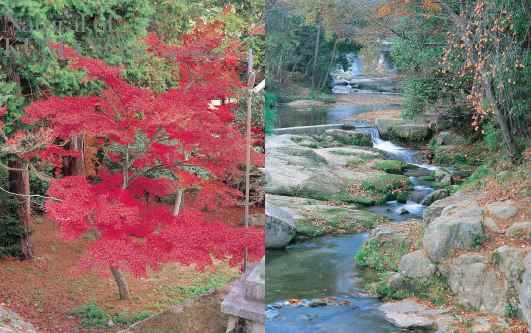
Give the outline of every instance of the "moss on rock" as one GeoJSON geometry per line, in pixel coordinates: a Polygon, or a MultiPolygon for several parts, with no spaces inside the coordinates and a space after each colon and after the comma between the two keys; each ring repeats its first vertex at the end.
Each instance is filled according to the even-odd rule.
{"type": "Polygon", "coordinates": [[[393,174],[402,174],[406,168],[407,164],[401,161],[397,160],[380,160],[382,161],[378,161],[372,166],[375,168],[382,171],[393,174]]]}
{"type": "Polygon", "coordinates": [[[328,207],[324,208],[319,208],[312,211],[307,218],[301,219],[295,222],[298,238],[313,238],[329,234],[333,234],[352,233],[364,231],[374,228],[378,223],[380,219],[376,214],[366,211],[352,209],[339,207],[328,207]]]}

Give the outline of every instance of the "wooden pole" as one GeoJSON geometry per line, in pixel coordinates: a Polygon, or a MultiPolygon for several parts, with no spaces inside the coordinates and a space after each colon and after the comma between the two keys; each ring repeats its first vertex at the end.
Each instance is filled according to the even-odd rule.
{"type": "MultiPolygon", "coordinates": [[[[246,129],[247,130],[246,137],[246,161],[245,184],[245,228],[249,228],[250,192],[251,151],[251,136],[252,114],[252,110],[253,90],[256,78],[256,76],[253,67],[254,65],[253,50],[249,48],[248,61],[248,82],[247,86],[248,100],[247,110],[246,129]]],[[[249,249],[245,248],[244,257],[244,266],[243,268],[246,272],[248,264],[248,250],[249,249]]]]}

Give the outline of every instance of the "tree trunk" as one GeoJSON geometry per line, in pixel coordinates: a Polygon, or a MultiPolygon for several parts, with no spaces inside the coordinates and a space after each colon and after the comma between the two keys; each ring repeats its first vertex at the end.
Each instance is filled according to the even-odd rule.
{"type": "MultiPolygon", "coordinates": [[[[110,269],[118,288],[120,300],[129,300],[129,289],[126,281],[118,267],[111,266],[110,269]]],[[[122,189],[127,189],[129,182],[129,177],[128,173],[129,167],[129,145],[127,145],[125,161],[123,165],[123,174],[122,189]]]]}
{"type": "Polygon", "coordinates": [[[74,136],[70,138],[70,142],[67,146],[67,149],[81,153],[79,157],[66,157],[63,162],[63,174],[66,176],[74,176],[85,175],[84,150],[84,140],[83,136],[74,136]]]}
{"type": "Polygon", "coordinates": [[[19,200],[18,214],[20,222],[24,230],[24,234],[21,239],[21,245],[22,259],[31,259],[33,256],[33,249],[30,237],[31,206],[30,189],[30,182],[28,166],[21,161],[17,160],[8,162],[9,167],[17,169],[22,169],[22,171],[10,170],[8,175],[9,185],[9,191],[22,195],[17,197],[18,202],[19,200]]]}
{"type": "Polygon", "coordinates": [[[328,78],[331,68],[334,62],[336,56],[338,40],[336,39],[335,38],[333,48],[329,64],[328,65],[327,70],[319,86],[320,89],[322,90],[324,87],[328,78]]]}
{"type": "Polygon", "coordinates": [[[129,289],[126,281],[121,271],[116,267],[111,266],[110,269],[118,288],[120,301],[121,300],[128,300],[129,298],[129,289]]]}
{"type": "Polygon", "coordinates": [[[72,140],[71,149],[80,153],[80,156],[77,158],[73,158],[71,166],[71,175],[75,175],[77,176],[81,175],[85,175],[85,171],[84,150],[84,137],[81,135],[77,136],[73,136],[71,140],[72,140]]]}
{"type": "Polygon", "coordinates": [[[510,158],[514,162],[518,158],[517,154],[517,149],[514,143],[514,139],[512,134],[510,128],[507,118],[503,112],[499,107],[493,92],[492,84],[490,80],[487,76],[482,73],[482,80],[484,85],[485,93],[488,102],[494,109],[497,121],[501,129],[505,145],[510,158]]]}
{"type": "Polygon", "coordinates": [[[183,189],[179,189],[177,192],[176,198],[173,211],[173,216],[178,216],[180,213],[182,207],[184,196],[184,191],[183,189]]]}
{"type": "Polygon", "coordinates": [[[320,43],[321,27],[320,17],[318,17],[317,20],[317,26],[316,41],[314,53],[314,57],[312,73],[312,88],[314,88],[315,90],[316,85],[316,81],[315,83],[317,72],[316,74],[320,47],[320,43]]]}
{"type": "Polygon", "coordinates": [[[130,159],[129,152],[129,145],[127,145],[126,149],[125,160],[123,166],[122,164],[123,174],[122,189],[126,190],[129,184],[129,172],[128,174],[129,168],[130,159]]]}

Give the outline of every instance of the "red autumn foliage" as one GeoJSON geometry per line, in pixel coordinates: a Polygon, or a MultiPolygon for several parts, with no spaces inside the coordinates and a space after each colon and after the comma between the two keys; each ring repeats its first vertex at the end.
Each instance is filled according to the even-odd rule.
{"type": "MultiPolygon", "coordinates": [[[[92,230],[97,236],[81,263],[81,268],[94,268],[105,273],[110,265],[140,276],[145,275],[148,268],[157,269],[162,263],[173,262],[196,264],[199,269],[211,264],[212,258],[229,258],[232,265],[241,262],[244,248],[248,247],[251,260],[263,256],[263,231],[254,229],[248,230],[232,227],[217,221],[206,221],[200,209],[218,207],[222,204],[234,203],[240,193],[225,185],[223,181],[230,176],[241,176],[241,166],[245,158],[245,139],[233,124],[234,117],[232,111],[237,105],[233,103],[213,107],[212,100],[231,98],[242,85],[239,79],[239,56],[235,42],[225,40],[221,22],[200,23],[193,32],[184,36],[180,46],[166,46],[154,34],[145,38],[150,51],[157,56],[170,57],[179,68],[179,86],[160,93],[144,88],[135,87],[124,80],[121,68],[109,66],[102,61],[82,56],[69,47],[54,45],[62,58],[68,60],[71,68],[86,71],[87,79],[102,81],[106,86],[97,96],[81,97],[52,97],[34,103],[27,108],[23,120],[26,124],[50,128],[57,144],[78,136],[98,137],[99,151],[104,157],[95,177],[70,176],[52,181],[49,191],[51,197],[46,206],[49,216],[58,223],[64,238],[75,239],[92,230]],[[160,203],[162,198],[170,196],[183,189],[197,189],[196,200],[176,215],[168,205],[160,203]]],[[[39,158],[58,166],[58,157],[72,156],[72,152],[50,144],[40,151],[39,158]]],[[[253,161],[257,164],[263,163],[263,155],[253,154],[253,161]]]]}

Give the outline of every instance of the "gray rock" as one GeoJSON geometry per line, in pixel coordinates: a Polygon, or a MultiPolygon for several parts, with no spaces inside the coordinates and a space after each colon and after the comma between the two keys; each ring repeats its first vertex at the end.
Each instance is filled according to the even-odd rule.
{"type": "Polygon", "coordinates": [[[390,137],[398,139],[404,141],[413,141],[413,142],[426,140],[430,133],[430,128],[428,124],[421,124],[399,119],[376,118],[375,125],[378,129],[380,133],[383,137],[390,137]]]}
{"type": "Polygon", "coordinates": [[[399,273],[395,273],[390,276],[388,280],[388,283],[391,288],[395,290],[399,290],[405,288],[406,286],[405,282],[404,277],[403,275],[399,273]]]}
{"type": "Polygon", "coordinates": [[[484,317],[474,318],[472,325],[471,330],[474,333],[490,333],[493,329],[493,327],[488,318],[484,317]]]}
{"type": "Polygon", "coordinates": [[[526,256],[524,263],[525,270],[522,279],[522,283],[519,292],[520,309],[522,313],[522,319],[528,323],[528,332],[531,333],[531,251],[529,251],[526,256]]]}
{"type": "Polygon", "coordinates": [[[486,206],[486,210],[488,214],[496,218],[503,219],[508,219],[514,217],[518,211],[518,207],[516,207],[515,202],[511,200],[507,200],[505,201],[500,201],[491,203],[486,206]]]}
{"type": "Polygon", "coordinates": [[[472,325],[471,329],[471,333],[489,333],[502,331],[502,329],[505,329],[509,328],[507,323],[504,319],[500,318],[495,318],[495,322],[493,323],[486,317],[479,317],[474,319],[472,325]]]}
{"type": "Polygon", "coordinates": [[[375,125],[379,131],[379,132],[382,136],[386,136],[390,134],[392,128],[406,123],[406,121],[399,119],[382,118],[378,118],[376,119],[375,120],[375,125]]]}
{"type": "Polygon", "coordinates": [[[443,209],[450,205],[456,204],[458,203],[463,204],[472,203],[471,199],[471,195],[466,194],[459,192],[451,196],[434,202],[428,207],[424,210],[423,215],[423,221],[426,225],[432,222],[441,215],[443,209]]]}
{"type": "Polygon", "coordinates": [[[346,167],[347,162],[358,154],[379,156],[375,153],[368,150],[351,147],[342,147],[335,150],[341,150],[341,154],[333,154],[334,149],[313,149],[301,146],[292,140],[300,141],[301,136],[285,135],[269,136],[266,141],[266,184],[265,189],[266,193],[311,198],[321,200],[326,200],[347,192],[349,185],[356,181],[360,183],[368,175],[361,172],[355,172],[346,167]]]}
{"type": "Polygon", "coordinates": [[[522,222],[518,223],[515,223],[508,228],[505,234],[509,237],[516,238],[520,238],[527,239],[531,241],[531,222],[522,222]]]}
{"type": "Polygon", "coordinates": [[[318,235],[311,235],[305,234],[303,228],[300,228],[300,224],[315,220],[327,222],[331,222],[330,227],[333,223],[340,224],[344,227],[351,227],[376,225],[378,216],[374,213],[359,209],[355,206],[344,206],[340,207],[331,205],[328,202],[298,197],[280,196],[270,194],[266,194],[266,214],[268,217],[266,224],[266,248],[281,248],[286,246],[297,235],[314,237],[318,235]]]}
{"type": "Polygon", "coordinates": [[[484,256],[475,254],[464,254],[452,260],[449,264],[447,273],[448,283],[452,291],[461,305],[480,311],[484,311],[498,315],[503,316],[508,305],[508,286],[506,280],[498,278],[497,272],[489,269],[487,260],[484,256]]]}
{"type": "Polygon", "coordinates": [[[438,181],[443,181],[441,180],[449,176],[452,176],[452,172],[444,168],[439,168],[435,170],[434,174],[434,178],[438,181]]]}
{"type": "Polygon", "coordinates": [[[19,315],[8,309],[4,307],[0,306],[0,332],[3,333],[37,333],[37,330],[33,326],[33,325],[23,320],[19,315]]]}
{"type": "Polygon", "coordinates": [[[428,137],[430,132],[430,128],[428,124],[403,124],[391,128],[391,135],[403,141],[412,142],[417,142],[426,140],[428,137]]]}
{"type": "Polygon", "coordinates": [[[289,244],[296,235],[295,219],[298,217],[292,211],[284,207],[280,207],[270,203],[267,194],[266,199],[266,223],[265,227],[266,237],[266,248],[283,248],[289,244]]]}
{"type": "Polygon", "coordinates": [[[494,263],[497,267],[504,275],[506,280],[511,284],[515,286],[518,284],[525,269],[524,264],[525,252],[521,249],[505,245],[498,248],[493,252],[494,263]]]}
{"type": "Polygon", "coordinates": [[[497,233],[503,233],[496,223],[492,218],[488,217],[484,219],[484,226],[491,231],[497,233]]]}
{"type": "Polygon", "coordinates": [[[437,218],[426,227],[423,238],[423,246],[428,256],[433,262],[438,263],[450,256],[457,250],[464,250],[471,249],[475,246],[485,238],[482,222],[483,216],[483,210],[474,202],[467,202],[467,205],[453,205],[445,207],[441,213],[441,216],[437,218]]]}
{"type": "Polygon", "coordinates": [[[461,135],[454,132],[446,131],[442,131],[437,135],[436,140],[437,144],[440,145],[460,145],[465,143],[466,139],[461,135]]]}
{"type": "Polygon", "coordinates": [[[372,139],[369,133],[359,132],[361,131],[350,130],[334,129],[330,129],[325,131],[325,135],[332,137],[336,141],[343,144],[351,145],[357,142],[366,142],[368,146],[372,146],[372,139]]]}
{"type": "Polygon", "coordinates": [[[296,234],[296,228],[293,224],[288,223],[284,220],[269,216],[267,216],[266,224],[265,228],[266,234],[266,248],[273,249],[284,248],[292,241],[296,234]]]}
{"type": "Polygon", "coordinates": [[[401,258],[400,262],[399,267],[400,272],[405,276],[411,278],[428,278],[432,276],[436,271],[436,267],[427,257],[421,250],[420,250],[407,254],[401,258]]]}
{"type": "Polygon", "coordinates": [[[440,189],[431,193],[425,197],[421,203],[426,206],[429,206],[436,201],[439,200],[443,199],[449,196],[449,191],[446,189],[440,189]]]}
{"type": "Polygon", "coordinates": [[[398,209],[397,208],[396,213],[398,213],[399,215],[403,215],[410,214],[410,213],[406,208],[402,207],[398,209]]]}
{"type": "Polygon", "coordinates": [[[430,309],[410,299],[406,299],[398,302],[385,303],[379,308],[383,313],[386,320],[401,329],[412,329],[435,330],[438,332],[447,332],[453,321],[446,311],[437,309],[430,309]]]}

